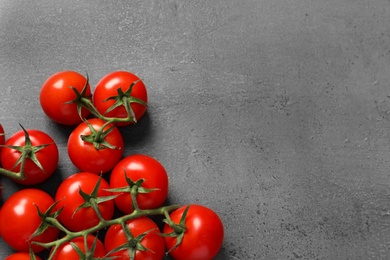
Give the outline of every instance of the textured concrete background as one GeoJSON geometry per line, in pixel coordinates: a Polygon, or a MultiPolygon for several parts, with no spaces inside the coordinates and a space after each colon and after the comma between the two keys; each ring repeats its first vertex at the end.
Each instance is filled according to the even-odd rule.
{"type": "MultiPolygon", "coordinates": [[[[89,73],[92,86],[107,73],[120,69],[132,71],[142,77],[149,89],[150,105],[147,115],[135,127],[125,130],[127,146],[125,154],[144,153],[155,157],[163,163],[170,175],[170,203],[199,203],[211,207],[221,216],[226,228],[226,237],[218,259],[390,259],[390,0],[294,0],[213,0],[162,0],[107,1],[99,0],[75,1],[49,0],[45,1],[1,0],[0,5],[0,84],[1,88],[0,119],[8,134],[19,130],[19,122],[27,128],[38,128],[51,134],[59,144],[62,158],[56,175],[40,187],[56,187],[65,176],[76,172],[66,155],[66,141],[71,129],[59,126],[47,119],[39,107],[38,97],[41,84],[53,73],[67,69],[89,73]]],[[[5,197],[21,187],[3,178],[5,197]]],[[[0,259],[13,251],[0,241],[0,259]]]]}

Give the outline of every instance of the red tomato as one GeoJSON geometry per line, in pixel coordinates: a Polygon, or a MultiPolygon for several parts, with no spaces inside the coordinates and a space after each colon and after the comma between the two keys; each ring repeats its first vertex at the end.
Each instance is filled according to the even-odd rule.
{"type": "Polygon", "coordinates": [[[20,163],[15,167],[14,167],[18,160],[21,156],[22,152],[12,147],[6,147],[9,146],[16,146],[35,149],[39,146],[43,145],[47,145],[47,146],[35,152],[37,160],[41,165],[44,171],[30,158],[26,159],[24,167],[24,173],[26,178],[22,180],[13,179],[17,182],[26,185],[32,185],[41,183],[49,178],[53,174],[57,167],[59,158],[59,154],[57,146],[53,139],[50,136],[43,132],[38,130],[26,130],[29,136],[31,143],[30,145],[26,144],[26,140],[24,131],[20,131],[11,136],[6,142],[1,154],[1,163],[3,168],[15,172],[20,172],[20,163]]]}
{"type": "MultiPolygon", "coordinates": [[[[72,243],[79,248],[82,252],[86,253],[88,251],[92,254],[91,249],[96,242],[96,246],[94,251],[91,256],[96,257],[102,258],[106,255],[106,251],[103,244],[100,240],[90,234],[85,242],[84,237],[78,237],[71,240],[72,243]],[[86,248],[86,244],[87,246],[87,251],[86,248]]],[[[84,259],[79,256],[77,252],[74,248],[71,243],[68,242],[61,245],[57,250],[52,259],[53,260],[75,260],[84,259]]],[[[90,259],[92,258],[87,258],[90,259]]]]}
{"type": "MultiPolygon", "coordinates": [[[[61,223],[71,231],[79,231],[93,227],[99,223],[99,218],[91,206],[79,208],[85,201],[83,197],[79,193],[80,188],[85,194],[90,194],[91,195],[100,178],[100,184],[97,193],[97,197],[101,197],[112,196],[111,192],[107,191],[109,187],[108,183],[97,175],[93,173],[85,172],[79,172],[69,177],[62,182],[58,188],[54,199],[58,202],[56,206],[57,209],[64,208],[58,218],[61,223]]],[[[102,216],[106,221],[112,218],[114,211],[114,203],[112,199],[98,204],[98,207],[102,216]]]]}
{"type": "MultiPolygon", "coordinates": [[[[52,75],[44,82],[40,92],[40,103],[43,110],[49,118],[58,123],[66,125],[75,125],[82,122],[77,109],[77,104],[73,102],[77,97],[77,95],[71,87],[77,89],[81,94],[86,84],[84,97],[90,97],[91,93],[90,84],[86,85],[87,81],[85,77],[77,72],[71,71],[62,71],[52,75]]],[[[84,106],[81,110],[81,115],[84,120],[90,113],[84,106]]]]}
{"type": "MultiPolygon", "coordinates": [[[[100,113],[108,117],[125,118],[128,116],[125,106],[121,105],[108,112],[106,111],[116,103],[116,100],[107,100],[107,99],[118,95],[118,89],[121,89],[125,93],[126,99],[130,106],[135,116],[135,121],[138,121],[142,117],[146,110],[147,96],[147,91],[143,82],[133,73],[125,71],[118,71],[107,74],[99,81],[95,89],[93,97],[93,104],[100,113]],[[130,94],[125,92],[129,90],[131,83],[135,83],[130,94]],[[136,98],[143,101],[145,104],[134,102],[136,98]]],[[[124,123],[118,123],[118,126],[122,126],[131,124],[131,122],[124,123]]]]}
{"type": "MultiPolygon", "coordinates": [[[[182,260],[180,259],[191,260],[209,260],[214,258],[220,249],[223,241],[224,234],[223,225],[218,215],[212,210],[206,207],[199,205],[190,205],[185,221],[186,230],[185,231],[183,240],[177,248],[170,251],[170,255],[175,259],[182,260]]],[[[184,206],[170,213],[170,218],[174,223],[179,224],[182,217],[183,213],[187,206],[184,206]]],[[[175,237],[164,236],[165,243],[168,250],[172,249],[175,245],[177,240],[175,237]]],[[[166,234],[173,232],[173,230],[168,224],[164,224],[163,233],[166,234]]]]}
{"type": "MultiPolygon", "coordinates": [[[[0,230],[3,240],[11,247],[18,251],[29,252],[30,242],[34,241],[44,243],[50,242],[55,240],[60,232],[57,228],[50,227],[41,234],[37,236],[31,237],[34,233],[41,223],[41,219],[39,215],[36,206],[43,214],[54,202],[53,198],[50,195],[43,191],[38,189],[24,189],[12,194],[5,202],[0,213],[0,230]]],[[[33,244],[31,245],[34,252],[36,253],[44,250],[44,248],[33,244]]]]}
{"type": "MultiPolygon", "coordinates": [[[[24,252],[16,252],[18,253],[13,253],[13,254],[5,258],[5,260],[31,260],[30,255],[30,253],[24,252]]],[[[35,255],[35,260],[41,260],[41,258],[35,255]]]]}
{"type": "Polygon", "coordinates": [[[157,260],[163,259],[165,252],[164,240],[160,234],[159,236],[159,230],[157,224],[147,217],[142,217],[140,218],[133,219],[127,222],[127,226],[131,234],[135,241],[140,238],[139,236],[145,233],[147,233],[138,243],[147,249],[143,251],[138,249],[141,247],[135,243],[134,245],[131,238],[127,237],[121,225],[118,224],[110,226],[106,233],[104,242],[107,253],[108,252],[127,243],[129,247],[123,250],[108,255],[118,260],[140,259],[157,260]],[[136,250],[134,258],[131,258],[129,253],[131,249],[136,250]]]}
{"type": "MultiPolygon", "coordinates": [[[[4,145],[5,143],[5,138],[4,129],[0,123],[0,145],[4,145]]],[[[0,146],[0,153],[1,155],[2,147],[2,146],[0,146]]]]}
{"type": "MultiPolygon", "coordinates": [[[[120,188],[128,186],[125,176],[125,171],[127,177],[136,182],[141,179],[144,180],[140,188],[147,189],[157,189],[148,193],[139,193],[137,196],[137,202],[140,209],[151,209],[161,207],[166,199],[168,192],[168,177],[165,169],[160,162],[150,156],[139,154],[135,154],[124,158],[115,166],[111,173],[110,180],[110,185],[111,189],[120,188]]],[[[132,202],[132,198],[129,192],[121,192],[121,194],[114,199],[116,205],[123,213],[130,213],[133,211],[132,202]]]]}
{"type": "Polygon", "coordinates": [[[70,135],[68,141],[68,155],[75,166],[82,171],[92,172],[98,174],[108,172],[118,163],[122,156],[124,148],[124,143],[123,138],[119,130],[111,124],[105,127],[103,131],[111,131],[104,134],[98,133],[92,133],[90,127],[98,131],[102,128],[105,122],[97,118],[93,118],[87,121],[89,122],[84,122],[77,126],[70,135]],[[85,141],[81,138],[87,136],[88,141],[85,141]],[[98,150],[95,145],[99,147],[98,150]]]}

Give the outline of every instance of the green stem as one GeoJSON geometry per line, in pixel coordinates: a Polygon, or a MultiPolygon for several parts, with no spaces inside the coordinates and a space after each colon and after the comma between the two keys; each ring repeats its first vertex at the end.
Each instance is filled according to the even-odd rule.
{"type": "Polygon", "coordinates": [[[19,172],[15,172],[2,168],[0,168],[0,175],[2,175],[12,179],[20,180],[24,180],[26,177],[23,171],[22,170],[19,172]]]}
{"type": "MultiPolygon", "coordinates": [[[[144,216],[158,215],[162,215],[166,216],[172,211],[180,207],[177,205],[169,205],[154,209],[135,209],[132,213],[110,220],[101,221],[96,225],[90,228],[80,231],[74,232],[67,229],[56,219],[51,217],[44,219],[47,223],[63,232],[65,235],[61,238],[51,242],[46,243],[42,243],[32,242],[41,246],[47,249],[52,248],[57,248],[61,245],[72,240],[77,237],[85,236],[96,233],[98,231],[113,225],[124,223],[132,219],[138,218],[144,216]]],[[[48,260],[51,260],[54,256],[54,252],[52,252],[48,260]]]]}
{"type": "Polygon", "coordinates": [[[91,100],[85,97],[83,97],[79,100],[82,105],[87,109],[95,116],[100,119],[107,122],[108,123],[121,123],[134,122],[132,115],[126,115],[128,116],[123,118],[109,117],[105,116],[98,111],[91,100]]]}

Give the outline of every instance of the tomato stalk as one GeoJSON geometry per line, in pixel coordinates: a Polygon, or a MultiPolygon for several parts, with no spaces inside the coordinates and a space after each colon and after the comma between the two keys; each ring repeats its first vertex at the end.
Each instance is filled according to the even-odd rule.
{"type": "Polygon", "coordinates": [[[49,249],[53,247],[53,250],[48,260],[52,259],[55,253],[59,246],[74,239],[74,238],[84,236],[95,233],[110,226],[123,223],[129,220],[145,216],[160,215],[164,215],[178,208],[178,205],[168,205],[155,209],[141,210],[135,210],[130,214],[125,215],[111,220],[105,220],[100,222],[93,227],[80,231],[75,232],[67,230],[55,217],[46,217],[41,220],[49,225],[59,229],[64,232],[65,235],[61,238],[54,241],[47,243],[32,242],[45,248],[49,249]]]}
{"type": "MultiPolygon", "coordinates": [[[[131,186],[132,194],[134,194],[134,212],[109,220],[102,219],[98,204],[105,201],[114,199],[117,195],[103,197],[99,197],[97,192],[101,182],[99,180],[90,194],[86,193],[80,189],[79,192],[85,201],[78,209],[85,207],[92,207],[99,217],[99,223],[92,227],[81,231],[71,231],[64,227],[57,218],[61,214],[62,208],[54,212],[52,212],[58,202],[55,202],[47,211],[43,213],[38,210],[38,213],[42,220],[42,222],[40,226],[32,236],[33,237],[42,233],[49,227],[54,227],[60,230],[64,233],[63,237],[51,242],[46,243],[32,242],[33,243],[48,249],[53,248],[48,259],[49,260],[53,259],[54,256],[59,247],[63,244],[69,242],[73,239],[79,237],[86,237],[110,226],[118,224],[124,226],[127,221],[140,217],[156,215],[169,216],[169,212],[170,212],[180,207],[177,205],[169,205],[154,209],[140,209],[137,204],[136,199],[138,192],[144,190],[136,185],[131,186]]],[[[148,249],[141,246],[140,242],[145,235],[141,235],[134,238],[127,246],[133,248],[135,253],[136,250],[146,250],[148,249]]],[[[138,185],[141,185],[143,180],[139,180],[138,185]]],[[[127,228],[124,228],[125,232],[130,232],[127,228]]],[[[131,233],[126,235],[131,236],[131,233]]]]}
{"type": "Polygon", "coordinates": [[[76,103],[79,115],[82,120],[85,120],[82,116],[81,111],[82,107],[87,109],[95,116],[100,119],[109,123],[136,123],[137,121],[134,111],[131,107],[131,103],[137,103],[142,105],[147,106],[147,103],[142,100],[131,95],[134,85],[141,80],[137,80],[131,83],[127,91],[124,92],[121,88],[117,88],[117,95],[110,97],[103,101],[114,100],[115,102],[112,106],[108,108],[105,114],[101,114],[96,108],[91,100],[90,96],[85,95],[87,87],[89,83],[89,79],[87,74],[87,80],[85,85],[81,92],[80,92],[75,88],[71,86],[69,87],[76,93],[76,98],[68,103],[76,103]],[[128,117],[109,117],[105,115],[116,108],[122,106],[124,107],[128,117]]]}
{"type": "Polygon", "coordinates": [[[174,246],[168,250],[168,253],[175,249],[181,244],[184,237],[184,235],[187,229],[186,224],[185,226],[187,216],[190,206],[187,206],[184,211],[179,223],[174,223],[167,212],[163,214],[165,214],[165,219],[162,221],[164,222],[170,226],[173,230],[171,233],[165,234],[162,236],[174,237],[176,238],[176,242],[174,246]]]}

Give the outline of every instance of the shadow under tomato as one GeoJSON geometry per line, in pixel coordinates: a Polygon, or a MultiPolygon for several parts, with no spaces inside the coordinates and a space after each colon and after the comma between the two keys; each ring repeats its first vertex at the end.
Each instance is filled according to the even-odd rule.
{"type": "Polygon", "coordinates": [[[135,124],[123,127],[119,127],[120,132],[121,131],[125,144],[125,149],[130,150],[136,147],[141,147],[145,145],[145,143],[150,141],[151,139],[151,126],[151,120],[150,115],[147,110],[142,118],[135,124]]]}

